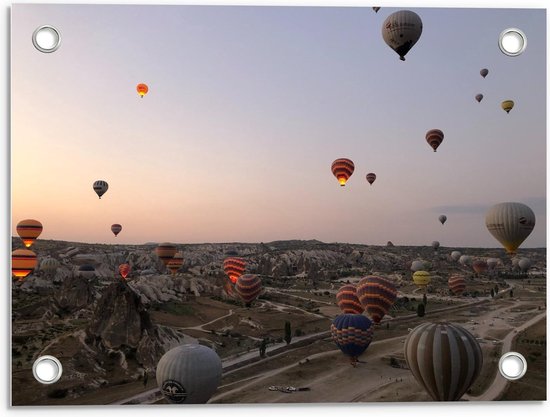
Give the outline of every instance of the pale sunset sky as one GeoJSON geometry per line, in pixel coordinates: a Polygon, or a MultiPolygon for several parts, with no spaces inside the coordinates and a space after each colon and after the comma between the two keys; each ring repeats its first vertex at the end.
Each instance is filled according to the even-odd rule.
{"type": "Polygon", "coordinates": [[[412,8],[423,20],[423,35],[403,61],[381,39],[382,22],[396,9],[317,7],[270,7],[55,5],[17,4],[12,7],[11,55],[12,137],[11,141],[12,235],[19,220],[33,217],[45,226],[41,238],[100,243],[137,243],[168,241],[179,243],[222,242],[265,242],[282,239],[318,239],[323,241],[372,244],[425,245],[439,239],[442,246],[500,247],[485,227],[485,211],[494,204],[507,201],[523,202],[534,210],[538,224],[522,247],[546,247],[546,12],[541,9],[458,9],[412,8]],[[34,30],[45,23],[57,27],[63,36],[60,49],[48,55],[37,51],[30,40],[34,30]],[[527,35],[528,47],[520,57],[507,57],[496,45],[502,29],[518,27],[527,35]],[[354,160],[356,170],[346,186],[341,188],[329,169],[332,161],[343,156],[354,160]],[[436,154],[425,141],[426,130],[440,128],[446,136],[436,154]],[[98,178],[109,182],[109,189],[100,201],[91,186],[98,178]],[[149,93],[141,100],[134,89],[139,82],[149,85],[149,93]],[[506,99],[515,100],[515,108],[507,115],[499,106],[506,99]],[[116,239],[109,229],[112,223],[121,223],[124,229],[116,239]],[[369,171],[379,177],[371,187],[364,178],[369,171]],[[482,67],[490,70],[485,80],[478,74],[482,67]],[[437,219],[443,213],[449,218],[443,227],[437,219]],[[480,104],[473,98],[479,92],[485,96],[480,104]]]}

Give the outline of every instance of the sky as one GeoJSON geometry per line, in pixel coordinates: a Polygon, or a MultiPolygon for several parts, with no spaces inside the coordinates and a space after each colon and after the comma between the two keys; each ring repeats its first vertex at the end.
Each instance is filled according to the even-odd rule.
{"type": "Polygon", "coordinates": [[[168,241],[180,243],[223,242],[266,242],[283,239],[302,239],[369,244],[428,245],[436,239],[444,246],[499,247],[485,227],[485,212],[494,204],[510,200],[525,203],[534,210],[538,223],[523,247],[546,247],[546,15],[543,9],[454,9],[412,8],[423,20],[423,34],[404,62],[382,41],[381,26],[386,16],[399,9],[383,8],[376,14],[371,8],[63,5],[16,4],[12,7],[11,128],[12,234],[19,219],[36,218],[45,225],[41,238],[104,243],[138,243],[168,241]],[[528,36],[527,50],[517,58],[503,55],[496,44],[501,30],[518,26],[528,36]],[[62,36],[62,46],[53,54],[39,53],[30,42],[32,32],[44,23],[58,27],[62,36]],[[346,186],[341,188],[329,169],[333,160],[342,157],[353,159],[356,170],[346,186]],[[440,128],[446,135],[436,154],[425,141],[426,130],[440,128]],[[91,186],[98,178],[109,182],[109,189],[100,201],[91,186]],[[141,81],[149,85],[149,93],[141,100],[134,89],[141,81]],[[499,107],[506,98],[517,103],[509,115],[499,107]],[[109,229],[112,223],[121,223],[124,229],[116,239],[109,229]],[[368,172],[376,172],[377,180],[371,187],[364,178],[368,172]],[[485,79],[478,74],[481,67],[490,69],[485,79]],[[447,214],[448,221],[442,227],[438,215],[447,214]],[[474,100],[477,93],[485,95],[481,104],[474,100]]]}

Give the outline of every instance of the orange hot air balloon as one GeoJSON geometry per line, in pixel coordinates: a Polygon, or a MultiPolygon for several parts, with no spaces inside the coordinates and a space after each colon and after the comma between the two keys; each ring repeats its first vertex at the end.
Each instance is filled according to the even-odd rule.
{"type": "Polygon", "coordinates": [[[184,262],[183,255],[180,251],[174,255],[174,257],[168,262],[167,266],[170,271],[171,271],[172,275],[176,275],[177,271],[181,268],[184,262]]]}
{"type": "Polygon", "coordinates": [[[480,274],[485,273],[488,267],[486,261],[482,260],[476,260],[472,263],[472,267],[474,271],[478,274],[480,274]]]}
{"type": "Polygon", "coordinates": [[[442,142],[444,138],[444,134],[441,130],[437,129],[430,129],[426,134],[426,140],[433,149],[435,153],[437,149],[442,142]]]}
{"type": "Polygon", "coordinates": [[[126,263],[119,265],[119,272],[123,279],[126,279],[131,269],[130,265],[126,263]]]}
{"type": "Polygon", "coordinates": [[[366,176],[366,180],[372,185],[373,183],[376,179],[376,174],[374,173],[368,173],[366,176]]]}
{"type": "Polygon", "coordinates": [[[23,242],[24,246],[28,248],[32,246],[32,245],[41,233],[43,229],[42,225],[39,221],[31,219],[26,219],[19,222],[16,227],[17,232],[23,242]]]}
{"type": "Polygon", "coordinates": [[[12,275],[16,277],[21,281],[33,271],[36,267],[38,263],[37,256],[33,251],[26,249],[17,249],[12,252],[12,275]]]}
{"type": "Polygon", "coordinates": [[[119,224],[113,224],[111,227],[111,231],[114,233],[115,237],[121,232],[122,228],[123,227],[119,224]]]}
{"type": "Polygon", "coordinates": [[[148,92],[148,87],[146,84],[142,83],[141,83],[137,85],[136,89],[141,98],[143,98],[148,92]]]}
{"type": "Polygon", "coordinates": [[[355,285],[351,284],[346,284],[339,289],[336,296],[337,303],[342,312],[346,314],[363,314],[364,309],[359,300],[357,296],[357,289],[355,285]]]}
{"type": "Polygon", "coordinates": [[[246,261],[244,259],[236,257],[232,257],[224,260],[223,265],[224,271],[228,276],[232,283],[235,284],[240,276],[244,273],[246,265],[246,261]]]}
{"type": "Polygon", "coordinates": [[[167,266],[169,261],[173,258],[176,253],[177,250],[175,245],[174,244],[165,242],[165,243],[158,244],[160,245],[155,249],[157,255],[164,265],[167,266]]]}
{"type": "Polygon", "coordinates": [[[339,182],[341,186],[345,186],[346,183],[353,173],[355,168],[354,163],[349,159],[345,158],[341,158],[336,160],[332,163],[331,170],[332,172],[339,182]]]}

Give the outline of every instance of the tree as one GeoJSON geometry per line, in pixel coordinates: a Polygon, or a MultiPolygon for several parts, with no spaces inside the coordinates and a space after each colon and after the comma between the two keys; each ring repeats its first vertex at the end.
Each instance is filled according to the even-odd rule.
{"type": "Polygon", "coordinates": [[[425,305],[421,303],[417,305],[417,316],[419,317],[423,317],[425,314],[425,305]]]}
{"type": "Polygon", "coordinates": [[[514,295],[513,290],[510,290],[510,298],[513,298],[514,295]]]}
{"type": "Polygon", "coordinates": [[[285,321],[284,335],[284,339],[287,345],[289,345],[292,339],[291,327],[291,323],[289,321],[285,321]]]}
{"type": "Polygon", "coordinates": [[[265,354],[267,345],[267,341],[264,337],[264,339],[262,339],[259,349],[260,357],[263,358],[265,357],[265,354]]]}
{"type": "Polygon", "coordinates": [[[423,304],[426,305],[427,305],[427,295],[425,294],[423,294],[423,304]]]}
{"type": "Polygon", "coordinates": [[[492,288],[490,294],[493,299],[495,295],[495,293],[494,288],[493,290],[492,288]]]}

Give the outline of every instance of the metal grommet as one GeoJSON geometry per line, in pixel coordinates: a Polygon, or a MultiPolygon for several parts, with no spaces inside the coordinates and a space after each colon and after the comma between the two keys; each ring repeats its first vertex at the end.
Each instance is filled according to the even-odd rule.
{"type": "Polygon", "coordinates": [[[38,358],[33,364],[32,370],[34,378],[40,383],[45,384],[52,384],[58,381],[62,374],[63,370],[62,366],[60,362],[56,357],[49,355],[45,355],[38,358]]]}
{"type": "Polygon", "coordinates": [[[41,52],[46,53],[50,53],[56,51],[59,47],[61,43],[61,36],[59,32],[55,27],[48,25],[44,25],[39,27],[33,32],[32,38],[33,46],[41,52]]]}
{"type": "Polygon", "coordinates": [[[527,362],[524,356],[519,353],[515,352],[508,352],[500,358],[498,367],[500,372],[503,377],[507,379],[512,381],[517,380],[523,377],[527,370],[527,362]]]}
{"type": "Polygon", "coordinates": [[[526,36],[520,29],[514,28],[509,28],[500,33],[499,39],[499,47],[501,51],[505,54],[509,56],[517,56],[521,54],[526,48],[527,44],[527,40],[526,36]]]}

